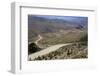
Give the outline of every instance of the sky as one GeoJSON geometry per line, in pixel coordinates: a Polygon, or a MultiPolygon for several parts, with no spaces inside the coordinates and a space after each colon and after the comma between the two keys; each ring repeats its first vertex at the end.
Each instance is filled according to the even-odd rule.
{"type": "Polygon", "coordinates": [[[82,24],[88,24],[88,17],[76,16],[60,16],[48,15],[29,15],[33,17],[38,17],[50,19],[60,19],[71,22],[82,24]]]}
{"type": "Polygon", "coordinates": [[[36,17],[41,17],[51,19],[57,19],[70,20],[81,19],[81,20],[86,19],[87,19],[87,17],[75,16],[59,16],[47,15],[35,15],[35,17],[38,16],[36,17]]]}

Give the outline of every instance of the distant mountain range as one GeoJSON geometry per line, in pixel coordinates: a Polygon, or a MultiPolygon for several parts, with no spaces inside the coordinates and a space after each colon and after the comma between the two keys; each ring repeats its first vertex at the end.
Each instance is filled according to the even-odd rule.
{"type": "Polygon", "coordinates": [[[31,19],[35,19],[34,18],[41,20],[47,19],[55,21],[53,20],[57,21],[56,20],[58,21],[59,20],[63,22],[68,22],[81,25],[87,25],[88,23],[88,17],[84,17],[70,16],[56,16],[50,15],[52,16],[48,15],[28,15],[31,19]]]}
{"type": "Polygon", "coordinates": [[[41,34],[51,32],[51,33],[54,32],[58,32],[60,30],[70,30],[75,29],[78,30],[76,29],[81,30],[86,30],[88,25],[88,18],[86,17],[62,17],[56,16],[58,17],[54,16],[56,17],[52,16],[54,17],[48,16],[42,16],[28,15],[28,32],[29,36],[28,34],[29,38],[31,38],[38,35],[39,34],[41,34]]]}

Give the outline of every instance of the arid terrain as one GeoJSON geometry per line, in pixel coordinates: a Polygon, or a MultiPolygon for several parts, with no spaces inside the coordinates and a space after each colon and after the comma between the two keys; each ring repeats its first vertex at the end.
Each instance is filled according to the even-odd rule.
{"type": "Polygon", "coordinates": [[[47,60],[64,59],[75,59],[88,58],[88,41],[87,24],[88,24],[87,17],[61,17],[55,16],[51,17],[47,16],[39,16],[29,15],[28,20],[28,44],[29,42],[28,47],[28,57],[29,55],[28,59],[29,61],[40,60],[47,60]]]}

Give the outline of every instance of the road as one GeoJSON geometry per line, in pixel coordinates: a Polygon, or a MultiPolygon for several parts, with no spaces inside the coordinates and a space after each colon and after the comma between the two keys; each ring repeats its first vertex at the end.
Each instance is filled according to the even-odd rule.
{"type": "MultiPolygon", "coordinates": [[[[29,59],[33,59],[32,60],[38,57],[39,56],[41,56],[49,53],[55,51],[61,47],[68,45],[71,45],[73,43],[68,43],[66,44],[59,44],[51,46],[45,49],[41,50],[40,51],[29,55],[29,59]]],[[[38,42],[38,41],[37,40],[37,42],[38,42]]]]}
{"type": "Polygon", "coordinates": [[[34,43],[39,46],[39,43],[38,42],[44,38],[40,35],[38,35],[38,38],[34,43]]]}
{"type": "MultiPolygon", "coordinates": [[[[37,45],[39,45],[39,41],[43,39],[43,38],[39,33],[38,38],[34,43],[37,45]]],[[[27,43],[30,44],[34,42],[32,42],[27,43]]]]}

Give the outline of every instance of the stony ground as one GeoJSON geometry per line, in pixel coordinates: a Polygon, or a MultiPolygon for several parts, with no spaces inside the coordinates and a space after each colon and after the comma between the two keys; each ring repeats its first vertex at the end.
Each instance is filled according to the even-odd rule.
{"type": "Polygon", "coordinates": [[[84,43],[75,43],[72,45],[70,45],[64,46],[55,51],[45,55],[41,56],[39,56],[33,60],[49,60],[62,59],[73,59],[86,58],[88,57],[88,51],[86,42],[84,43]]]}

